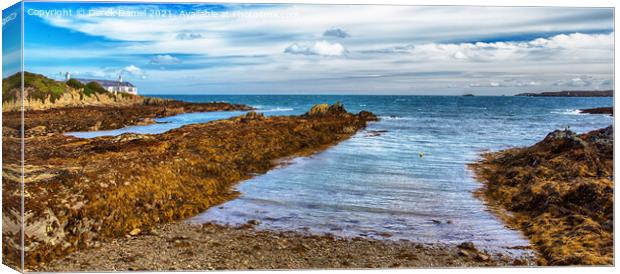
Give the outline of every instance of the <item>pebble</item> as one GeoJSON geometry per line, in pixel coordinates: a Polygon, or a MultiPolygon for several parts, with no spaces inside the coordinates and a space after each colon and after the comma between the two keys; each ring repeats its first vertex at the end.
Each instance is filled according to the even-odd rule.
{"type": "Polygon", "coordinates": [[[257,220],[252,219],[252,220],[247,221],[247,224],[252,225],[258,225],[261,223],[257,220]]]}
{"type": "Polygon", "coordinates": [[[129,232],[129,235],[134,236],[136,236],[140,234],[141,232],[142,231],[138,228],[136,228],[134,229],[129,232]]]}
{"type": "Polygon", "coordinates": [[[489,256],[486,255],[482,253],[478,253],[475,258],[477,259],[475,260],[482,261],[487,261],[489,260],[489,256]]]}
{"type": "Polygon", "coordinates": [[[475,250],[475,244],[474,246],[473,242],[463,242],[456,247],[458,247],[463,249],[474,250],[475,250]]]}

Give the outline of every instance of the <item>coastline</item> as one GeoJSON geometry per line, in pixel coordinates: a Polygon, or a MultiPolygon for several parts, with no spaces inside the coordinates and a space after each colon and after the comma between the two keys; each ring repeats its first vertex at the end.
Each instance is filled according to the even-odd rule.
{"type": "MultiPolygon", "coordinates": [[[[137,125],[145,125],[155,123],[154,119],[195,112],[230,111],[238,110],[243,111],[249,111],[254,109],[245,105],[216,102],[204,103],[190,103],[179,101],[145,97],[141,97],[139,103],[128,105],[96,106],[69,107],[55,108],[25,111],[24,133],[26,137],[77,131],[87,131],[110,130],[137,125]]],[[[3,112],[3,128],[8,129],[19,129],[21,112],[16,111],[3,112]]]]}
{"type": "MultiPolygon", "coordinates": [[[[148,115],[154,118],[201,110],[233,110],[250,108],[245,106],[219,103],[206,103],[196,104],[180,102],[177,107],[158,105],[138,108],[135,112],[124,112],[117,107],[90,106],[82,108],[66,108],[36,111],[26,129],[26,138],[32,148],[27,155],[37,155],[34,165],[27,165],[28,186],[37,186],[61,178],[61,188],[70,187],[77,189],[95,183],[104,183],[87,191],[102,191],[94,195],[110,195],[119,205],[110,206],[103,203],[98,204],[117,215],[108,218],[82,212],[93,196],[79,197],[68,195],[66,199],[49,201],[53,204],[58,203],[62,213],[96,217],[74,223],[69,216],[60,216],[53,210],[37,212],[33,217],[40,217],[26,233],[37,243],[29,247],[31,251],[44,245],[57,245],[52,248],[44,247],[31,258],[37,262],[55,259],[48,265],[31,264],[31,269],[61,269],[62,263],[78,269],[87,270],[82,257],[121,269],[162,269],[166,266],[122,261],[115,263],[96,258],[115,258],[111,247],[120,247],[135,251],[140,248],[149,250],[144,258],[155,258],[159,255],[146,247],[169,244],[168,238],[181,237],[181,243],[189,239],[165,228],[185,229],[198,233],[199,228],[176,222],[204,210],[200,210],[238,197],[232,188],[238,182],[268,171],[294,157],[305,156],[321,151],[349,137],[376,118],[370,113],[350,114],[341,106],[318,105],[303,116],[265,117],[253,112],[229,119],[185,126],[162,134],[124,134],[114,137],[100,137],[85,140],[62,134],[77,128],[90,130],[111,129],[149,122],[148,115]],[[219,155],[218,150],[228,152],[244,142],[240,137],[268,142],[273,138],[282,145],[275,145],[278,150],[290,145],[277,134],[265,135],[273,127],[282,132],[300,137],[307,137],[304,133],[315,131],[318,139],[309,146],[302,141],[292,145],[297,147],[282,157],[276,157],[267,149],[269,161],[261,157],[261,152],[240,155],[233,159],[218,159],[215,164],[201,167],[200,154],[219,155]],[[230,173],[218,174],[228,182],[222,185],[211,180],[203,181],[211,191],[207,202],[190,198],[196,194],[181,190],[184,184],[190,183],[188,189],[205,189],[190,181],[205,179],[204,175],[214,171],[219,172],[232,164],[236,168],[247,165],[247,158],[257,164],[249,170],[232,174],[234,178],[229,182],[230,173]],[[132,220],[108,233],[92,227],[107,224],[109,219],[119,218],[117,207],[123,207],[120,211],[136,208],[134,204],[122,204],[127,200],[135,200],[139,206],[158,211],[159,219],[132,220]],[[76,124],[65,125],[76,113],[106,113],[76,124]],[[163,192],[168,196],[144,195],[141,189],[156,187],[156,193],[163,192]],[[159,186],[162,182],[181,180],[172,190],[159,186]],[[111,156],[122,164],[99,160],[95,155],[111,156]],[[145,184],[135,184],[135,180],[141,180],[147,177],[157,178],[145,184]],[[157,167],[155,172],[141,169],[143,163],[157,167]],[[105,169],[105,176],[94,176],[93,169],[105,169]],[[55,231],[68,223],[74,227],[64,232],[55,231]],[[52,146],[54,151],[43,152],[36,149],[52,146]],[[135,177],[127,170],[115,171],[126,168],[140,173],[135,177]],[[116,190],[129,191],[120,195],[108,193],[116,190]],[[163,237],[152,238],[152,231],[163,237]],[[151,203],[153,198],[167,201],[151,203]],[[80,181],[79,177],[85,175],[87,181],[80,181]],[[223,131],[225,136],[212,133],[223,131]],[[144,114],[148,119],[139,118],[144,114]]],[[[451,245],[435,244],[430,249],[419,248],[420,242],[404,249],[406,260],[386,246],[391,246],[395,240],[350,239],[337,239],[329,235],[316,250],[325,252],[304,257],[294,250],[283,251],[280,255],[296,262],[285,264],[267,260],[265,264],[244,264],[239,262],[250,250],[237,257],[231,256],[213,268],[224,269],[259,268],[280,269],[288,267],[299,268],[406,267],[508,265],[533,265],[537,261],[533,258],[504,257],[451,245]],[[340,240],[365,242],[360,248],[376,250],[376,254],[357,254],[358,250],[342,247],[340,240]],[[382,254],[381,258],[390,264],[362,264],[362,260],[374,260],[382,254]],[[323,262],[322,266],[295,261],[301,257],[323,262]],[[339,262],[327,260],[331,253],[343,255],[339,262]],[[423,254],[432,254],[440,259],[432,261],[423,254]]],[[[233,230],[239,231],[238,237],[258,243],[269,240],[274,235],[287,234],[286,238],[293,242],[308,236],[320,240],[322,236],[305,235],[302,231],[261,231],[248,224],[241,228],[225,227],[207,224],[214,227],[210,232],[212,237],[226,237],[233,230]]],[[[200,254],[204,246],[189,240],[200,247],[183,248],[186,244],[168,246],[170,254],[188,255],[187,265],[176,265],[177,269],[197,269],[210,267],[191,253],[200,254]]],[[[37,210],[52,207],[27,201],[27,208],[32,203],[37,210]]],[[[249,142],[249,150],[264,149],[262,145],[249,142]]],[[[231,247],[246,250],[242,243],[229,243],[231,247]]],[[[15,132],[8,131],[3,138],[10,139],[15,132]]],[[[511,227],[519,229],[507,219],[501,218],[511,227]]],[[[52,192],[50,189],[41,188],[34,191],[52,192]]],[[[13,175],[8,172],[8,180],[13,175]]]]}
{"type": "Polygon", "coordinates": [[[529,147],[516,148],[482,154],[482,160],[469,165],[483,185],[474,195],[486,202],[494,213],[512,228],[519,229],[529,238],[539,255],[538,264],[543,265],[613,265],[613,127],[605,128],[578,135],[569,130],[557,130],[548,134],[545,139],[529,147]]]}
{"type": "Polygon", "coordinates": [[[533,92],[516,94],[515,96],[538,97],[613,97],[614,90],[575,90],[571,91],[565,91],[549,92],[531,93],[533,92]]]}
{"type": "MultiPolygon", "coordinates": [[[[119,136],[83,139],[62,135],[68,128],[54,123],[45,131],[33,132],[31,124],[26,127],[28,145],[25,152],[28,159],[26,167],[26,211],[29,216],[26,220],[26,267],[32,267],[42,262],[95,246],[100,240],[122,237],[128,234],[135,235],[157,225],[193,216],[212,206],[237,197],[231,187],[240,181],[265,172],[276,166],[276,161],[286,157],[310,154],[348,138],[376,117],[371,113],[363,111],[356,115],[348,113],[341,104],[331,105],[317,105],[303,116],[280,116],[268,117],[252,112],[230,119],[186,126],[157,135],[123,134],[119,136]]],[[[4,164],[4,201],[17,201],[10,190],[18,186],[17,179],[12,177],[18,167],[4,164]]],[[[4,244],[11,244],[11,240],[19,231],[18,221],[6,218],[4,244]]],[[[5,144],[18,140],[11,136],[10,130],[2,137],[5,144]]],[[[8,159],[16,154],[9,149],[4,152],[8,159]]],[[[11,260],[11,254],[7,253],[4,260],[11,260]]],[[[67,109],[57,109],[63,113],[67,109]]]]}

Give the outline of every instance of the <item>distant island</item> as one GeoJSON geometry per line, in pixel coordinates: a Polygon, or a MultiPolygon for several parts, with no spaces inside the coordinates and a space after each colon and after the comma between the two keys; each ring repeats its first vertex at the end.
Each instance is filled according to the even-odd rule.
{"type": "Polygon", "coordinates": [[[523,93],[517,94],[514,96],[542,97],[613,97],[613,90],[607,90],[601,91],[596,90],[592,91],[566,91],[552,92],[530,93],[523,93]]]}
{"type": "Polygon", "coordinates": [[[461,96],[465,97],[472,97],[475,95],[473,94],[465,94],[461,96]]]}

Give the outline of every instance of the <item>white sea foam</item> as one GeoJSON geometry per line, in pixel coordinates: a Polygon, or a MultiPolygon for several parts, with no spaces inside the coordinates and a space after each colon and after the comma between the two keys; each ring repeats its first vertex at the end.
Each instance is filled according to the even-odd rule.
{"type": "Polygon", "coordinates": [[[380,119],[387,120],[412,120],[412,118],[411,117],[407,117],[391,116],[379,116],[380,119]]]}
{"type": "Polygon", "coordinates": [[[585,113],[581,113],[579,109],[555,109],[557,110],[553,110],[550,112],[554,114],[571,115],[586,115],[585,113]]]}
{"type": "Polygon", "coordinates": [[[295,109],[293,108],[283,108],[278,107],[270,109],[266,110],[263,111],[267,112],[279,112],[292,111],[295,109]]]}

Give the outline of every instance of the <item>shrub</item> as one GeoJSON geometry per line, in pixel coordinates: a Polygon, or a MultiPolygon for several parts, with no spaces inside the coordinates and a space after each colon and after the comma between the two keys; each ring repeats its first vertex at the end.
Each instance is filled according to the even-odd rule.
{"type": "Polygon", "coordinates": [[[74,79],[70,79],[66,81],[66,84],[71,87],[75,89],[80,89],[84,88],[85,85],[78,80],[74,79]]]}
{"type": "Polygon", "coordinates": [[[83,92],[85,95],[90,96],[95,93],[97,94],[101,94],[109,92],[98,83],[96,82],[89,82],[89,83],[85,85],[83,92]]]}

